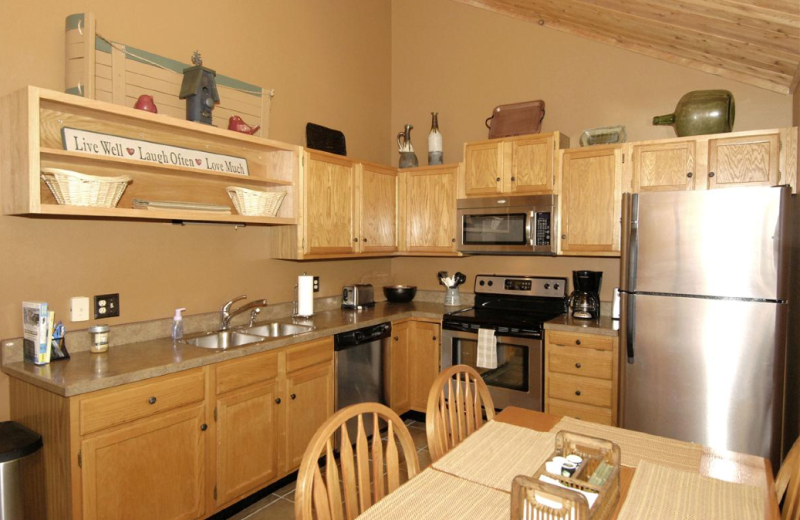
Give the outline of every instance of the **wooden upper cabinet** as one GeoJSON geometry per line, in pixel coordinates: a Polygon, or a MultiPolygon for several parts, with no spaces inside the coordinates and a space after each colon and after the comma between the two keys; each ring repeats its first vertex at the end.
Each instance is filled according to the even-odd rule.
{"type": "Polygon", "coordinates": [[[305,228],[305,253],[312,255],[317,254],[340,254],[355,253],[357,249],[355,223],[355,166],[351,161],[328,154],[312,152],[307,154],[304,197],[305,197],[305,214],[303,220],[305,228]]]}
{"type": "Polygon", "coordinates": [[[621,145],[613,145],[567,150],[563,151],[560,173],[562,195],[560,199],[560,218],[561,226],[559,246],[560,253],[566,255],[595,256],[619,256],[620,246],[620,231],[623,153],[621,145]]]}
{"type": "Polygon", "coordinates": [[[632,144],[633,182],[633,192],[660,191],[672,191],[693,190],[697,176],[695,169],[695,152],[696,144],[695,140],[672,142],[662,142],[650,144],[632,144]]]}
{"type": "Polygon", "coordinates": [[[445,166],[424,167],[401,171],[405,205],[405,250],[411,252],[436,253],[456,253],[456,206],[458,167],[454,165],[443,165],[445,166]]]}
{"type": "Polygon", "coordinates": [[[555,150],[568,146],[569,139],[558,132],[545,134],[537,134],[469,143],[465,144],[464,155],[465,159],[464,192],[468,197],[493,195],[502,193],[511,194],[553,193],[554,187],[555,150]]]}
{"type": "Polygon", "coordinates": [[[496,194],[502,192],[503,163],[503,143],[500,139],[486,142],[470,143],[465,144],[465,191],[467,196],[483,196],[496,194]]]}
{"type": "Polygon", "coordinates": [[[365,253],[372,253],[393,252],[398,250],[398,173],[396,169],[365,163],[359,165],[357,179],[359,208],[359,228],[360,232],[359,251],[365,253]]]}
{"type": "Polygon", "coordinates": [[[774,133],[740,137],[721,138],[709,139],[708,144],[708,189],[742,186],[773,186],[779,183],[779,151],[780,145],[779,132],[774,133]]]}

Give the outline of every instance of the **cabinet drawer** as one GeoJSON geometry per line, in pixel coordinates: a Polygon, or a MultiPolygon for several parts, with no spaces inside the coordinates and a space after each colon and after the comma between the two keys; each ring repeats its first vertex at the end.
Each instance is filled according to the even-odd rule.
{"type": "Polygon", "coordinates": [[[613,346],[613,338],[609,336],[603,336],[588,334],[573,333],[555,332],[549,331],[546,333],[548,343],[566,346],[573,346],[590,349],[605,350],[612,350],[613,346]]]}
{"type": "Polygon", "coordinates": [[[226,362],[216,368],[216,391],[217,395],[253,384],[275,378],[278,374],[278,351],[270,351],[226,362]]]}
{"type": "Polygon", "coordinates": [[[83,398],[80,403],[80,428],[83,435],[159,413],[164,411],[178,408],[193,403],[203,401],[205,390],[205,378],[203,369],[196,369],[183,373],[103,391],[101,396],[83,398]]]}
{"type": "Polygon", "coordinates": [[[610,409],[567,402],[553,399],[548,399],[547,413],[555,415],[570,417],[591,422],[614,426],[615,422],[610,409]]]}
{"type": "Polygon", "coordinates": [[[290,348],[287,352],[286,368],[287,372],[291,372],[321,363],[333,361],[333,336],[305,343],[296,347],[290,348]]]}
{"type": "Polygon", "coordinates": [[[553,373],[560,373],[611,380],[613,371],[613,361],[611,352],[594,350],[577,347],[571,347],[548,345],[548,353],[549,371],[553,373]]]}
{"type": "Polygon", "coordinates": [[[612,385],[611,381],[583,377],[560,375],[551,375],[549,378],[549,384],[548,397],[597,406],[604,406],[611,407],[612,403],[612,385]]]}

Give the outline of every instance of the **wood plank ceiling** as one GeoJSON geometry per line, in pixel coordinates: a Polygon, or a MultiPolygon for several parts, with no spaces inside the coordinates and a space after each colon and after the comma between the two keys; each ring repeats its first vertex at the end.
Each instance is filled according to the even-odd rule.
{"type": "Polygon", "coordinates": [[[528,21],[688,67],[784,94],[793,93],[800,81],[800,0],[454,0],[459,2],[528,21]]]}

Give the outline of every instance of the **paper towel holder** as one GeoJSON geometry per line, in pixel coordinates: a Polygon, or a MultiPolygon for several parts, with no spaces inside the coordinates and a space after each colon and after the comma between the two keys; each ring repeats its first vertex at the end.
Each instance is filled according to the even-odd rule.
{"type": "MultiPolygon", "coordinates": [[[[295,283],[294,288],[295,294],[295,298],[293,302],[293,309],[292,318],[310,318],[314,316],[314,314],[303,315],[299,314],[299,285],[295,283]]],[[[307,275],[304,271],[303,276],[307,275]]]]}

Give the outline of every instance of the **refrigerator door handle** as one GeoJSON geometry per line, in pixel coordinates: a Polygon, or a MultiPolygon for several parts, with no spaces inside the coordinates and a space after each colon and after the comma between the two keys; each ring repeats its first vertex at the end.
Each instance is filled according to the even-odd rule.
{"type": "Polygon", "coordinates": [[[633,294],[626,294],[622,296],[626,300],[625,311],[625,316],[624,331],[628,361],[629,365],[634,363],[635,326],[635,299],[637,297],[633,294]]]}
{"type": "Polygon", "coordinates": [[[630,198],[629,217],[627,235],[628,235],[627,246],[627,278],[624,289],[629,292],[634,292],[636,289],[636,285],[638,265],[638,250],[639,246],[638,235],[639,213],[639,194],[631,194],[630,198]]]}

